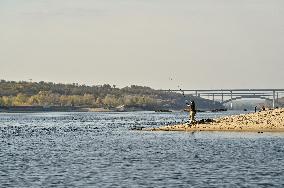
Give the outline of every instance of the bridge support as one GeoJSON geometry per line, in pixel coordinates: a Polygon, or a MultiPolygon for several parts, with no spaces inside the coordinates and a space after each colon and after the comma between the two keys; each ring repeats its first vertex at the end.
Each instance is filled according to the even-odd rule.
{"type": "Polygon", "coordinates": [[[275,108],[275,90],[273,90],[273,108],[275,108]]]}
{"type": "Polygon", "coordinates": [[[230,91],[231,95],[231,101],[230,106],[231,104],[231,109],[233,109],[233,93],[234,92],[230,91]]]}

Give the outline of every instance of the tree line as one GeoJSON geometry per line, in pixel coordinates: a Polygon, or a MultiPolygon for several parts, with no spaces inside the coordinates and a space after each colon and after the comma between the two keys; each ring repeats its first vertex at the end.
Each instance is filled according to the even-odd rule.
{"type": "Polygon", "coordinates": [[[164,108],[177,109],[181,109],[185,107],[185,100],[195,100],[199,107],[206,108],[213,105],[220,108],[222,104],[215,103],[214,105],[212,101],[189,95],[182,95],[181,93],[158,91],[160,90],[155,90],[149,87],[132,85],[131,87],[118,88],[114,85],[112,86],[108,84],[91,86],[75,84],[66,84],[47,82],[42,82],[10,81],[0,80],[0,106],[71,106],[94,107],[104,107],[102,108],[116,107],[121,105],[130,106],[135,106],[154,109],[164,108]]]}
{"type": "Polygon", "coordinates": [[[136,96],[128,95],[121,97],[117,97],[111,94],[108,94],[104,97],[96,97],[90,94],[78,95],[63,95],[52,93],[49,91],[40,91],[38,94],[30,96],[20,93],[15,96],[4,96],[0,97],[0,105],[5,106],[71,106],[94,107],[116,107],[122,105],[133,106],[138,105],[136,106],[144,105],[153,106],[157,105],[157,100],[148,96],[136,96]]]}

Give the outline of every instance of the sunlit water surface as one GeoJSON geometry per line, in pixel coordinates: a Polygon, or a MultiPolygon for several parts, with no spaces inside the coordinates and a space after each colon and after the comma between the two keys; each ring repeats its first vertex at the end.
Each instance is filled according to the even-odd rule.
{"type": "MultiPolygon", "coordinates": [[[[166,124],[173,124],[187,119],[187,114],[179,112],[173,113],[135,112],[131,113],[41,113],[19,114],[0,114],[0,187],[271,187],[284,187],[284,133],[263,133],[209,132],[145,132],[128,130],[132,126],[155,127],[166,124]]],[[[241,112],[232,111],[220,113],[199,113],[197,118],[212,118],[241,112]]]]}

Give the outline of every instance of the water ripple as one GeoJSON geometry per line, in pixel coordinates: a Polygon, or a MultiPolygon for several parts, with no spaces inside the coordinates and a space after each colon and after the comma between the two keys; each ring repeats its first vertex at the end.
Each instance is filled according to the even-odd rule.
{"type": "MultiPolygon", "coordinates": [[[[186,119],[187,113],[163,113],[137,112],[135,113],[47,113],[25,114],[0,114],[0,187],[145,187],[283,187],[284,183],[284,135],[280,133],[266,133],[262,134],[252,133],[242,133],[200,132],[189,133],[177,132],[150,132],[128,131],[130,126],[156,127],[169,123],[179,122],[186,119]]],[[[223,114],[217,113],[199,114],[198,118],[214,118],[223,114]]]]}

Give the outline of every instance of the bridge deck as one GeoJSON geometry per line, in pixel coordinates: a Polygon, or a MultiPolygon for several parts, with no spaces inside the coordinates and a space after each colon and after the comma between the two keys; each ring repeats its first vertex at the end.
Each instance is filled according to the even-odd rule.
{"type": "Polygon", "coordinates": [[[275,106],[276,98],[278,102],[279,94],[280,94],[284,93],[284,89],[280,89],[278,88],[276,89],[178,89],[180,90],[175,89],[171,90],[172,89],[166,90],[161,90],[159,91],[172,92],[182,92],[183,94],[186,92],[200,97],[203,96],[208,96],[208,97],[212,96],[213,100],[214,101],[215,101],[215,97],[222,97],[222,103],[232,102],[231,103],[231,108],[233,108],[233,106],[232,101],[237,99],[244,98],[258,98],[263,99],[272,100],[273,105],[273,109],[275,106]],[[224,97],[230,97],[230,99],[224,101],[224,97]],[[272,99],[269,98],[272,97],[272,99]]]}

